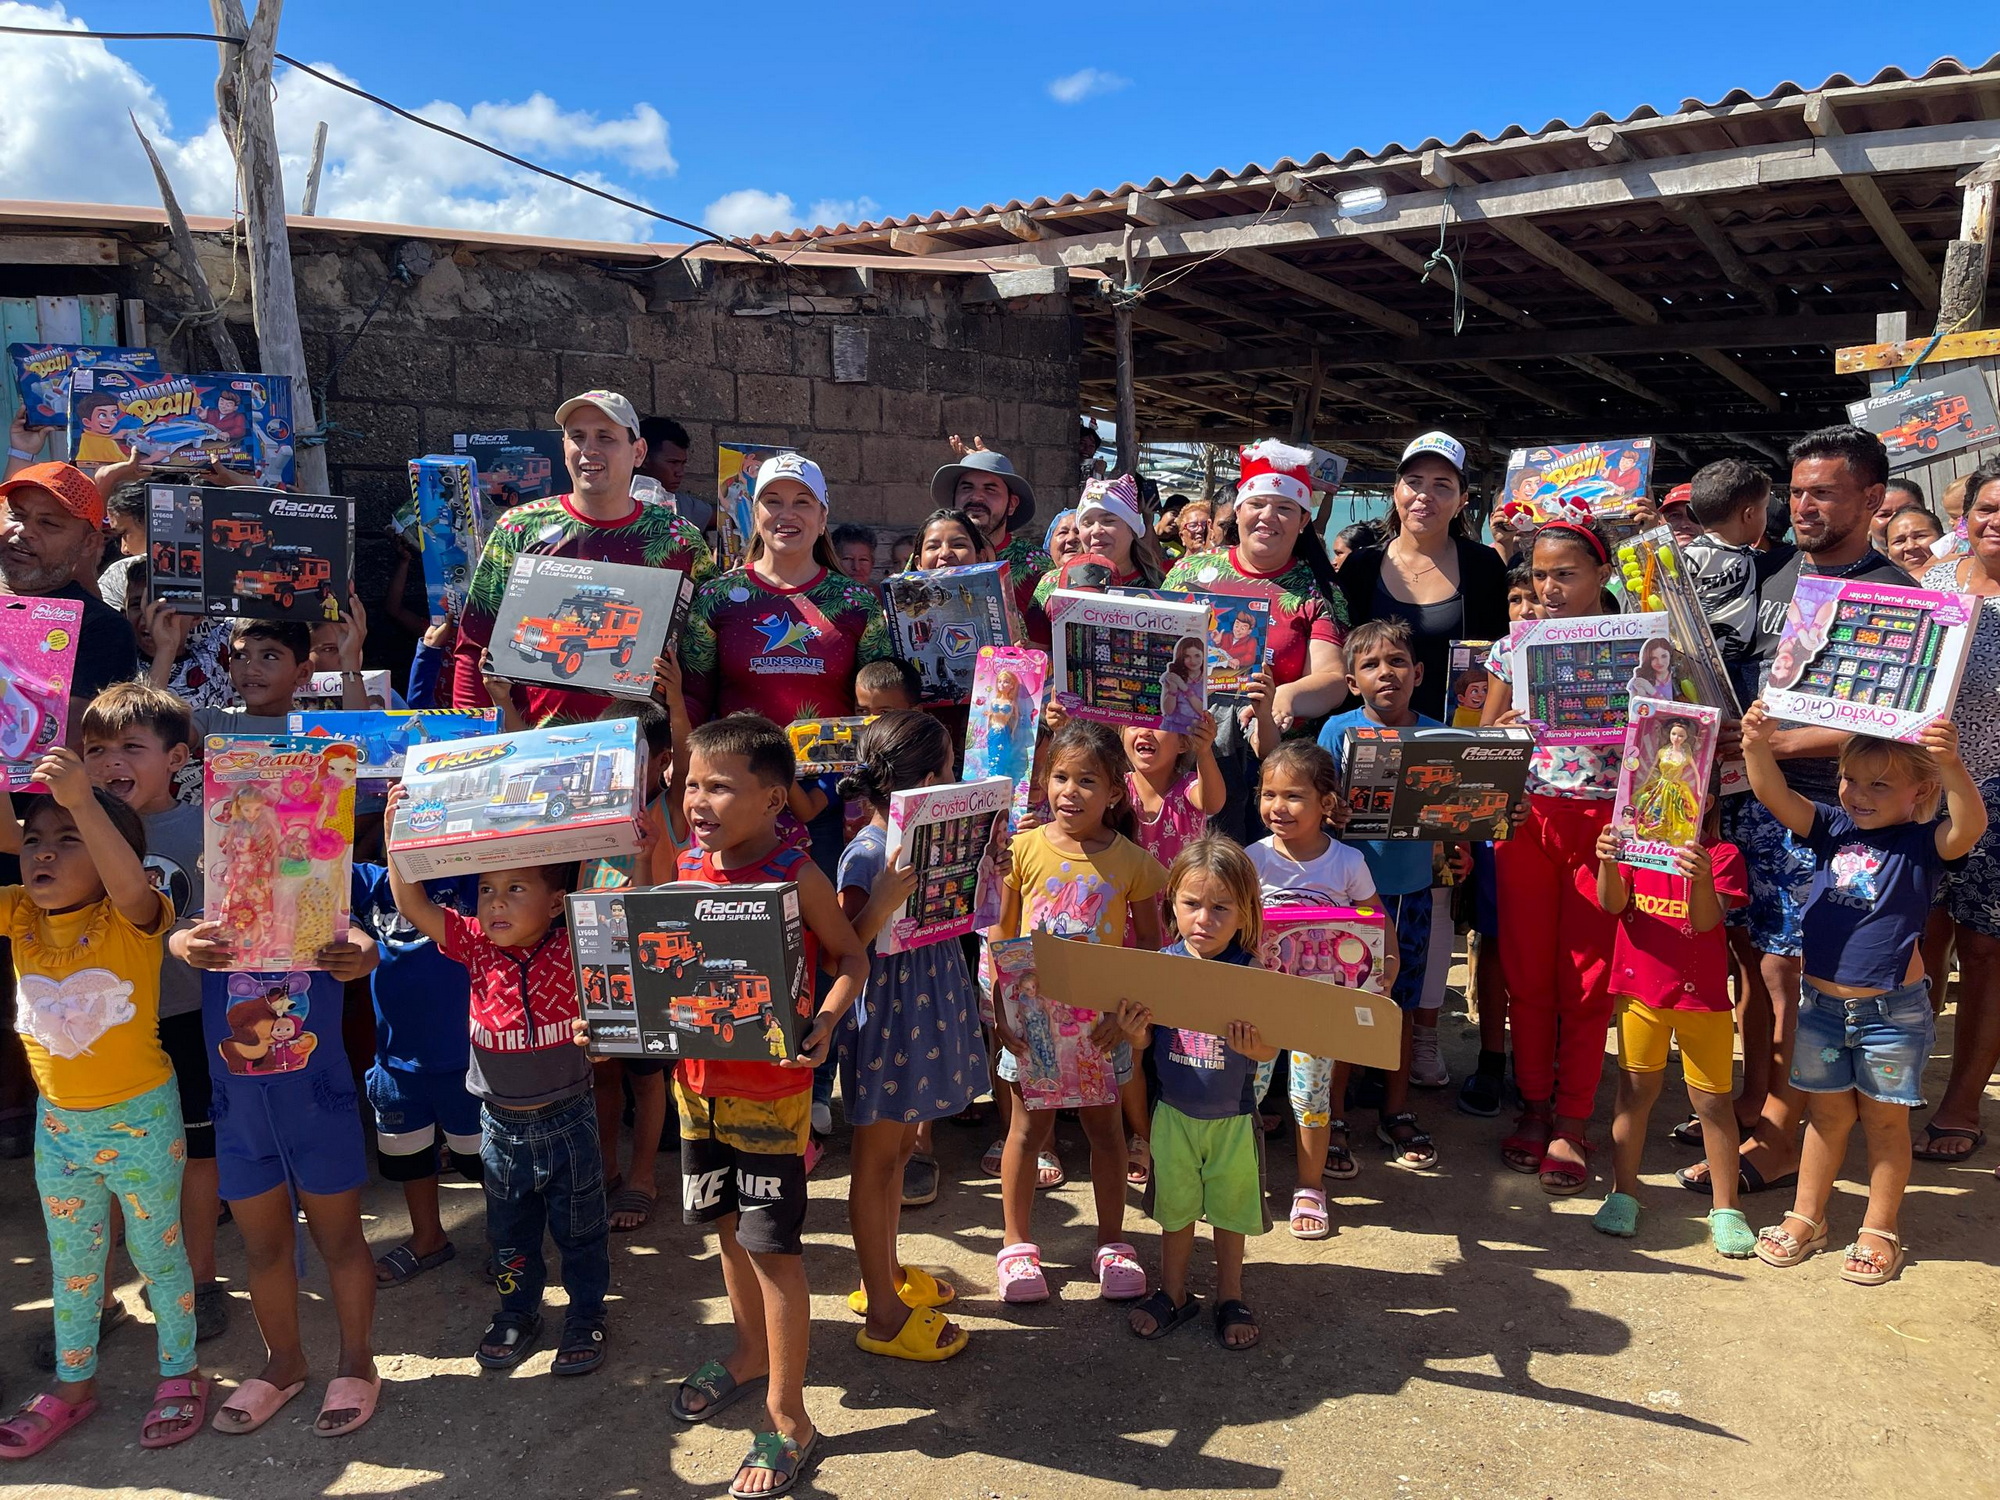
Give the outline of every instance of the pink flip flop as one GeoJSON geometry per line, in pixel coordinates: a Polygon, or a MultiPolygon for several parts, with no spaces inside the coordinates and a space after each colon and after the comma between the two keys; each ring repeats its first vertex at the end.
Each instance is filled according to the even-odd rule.
{"type": "Polygon", "coordinates": [[[1147,1276],[1136,1258],[1136,1249],[1126,1242],[1111,1242],[1099,1246],[1095,1252],[1093,1268],[1098,1280],[1101,1299],[1125,1301],[1143,1297],[1147,1290],[1147,1276]]]}
{"type": "Polygon", "coordinates": [[[332,1438],[345,1435],[365,1425],[376,1412],[382,1382],[379,1377],[364,1380],[358,1377],[337,1377],[331,1381],[320,1409],[321,1417],[332,1411],[354,1410],[356,1414],[352,1419],[331,1428],[314,1427],[315,1435],[322,1438],[332,1438]]]}
{"type": "Polygon", "coordinates": [[[50,1393],[37,1394],[23,1405],[15,1417],[0,1425],[0,1434],[22,1441],[0,1441],[0,1460],[9,1461],[30,1458],[44,1451],[65,1434],[95,1413],[100,1405],[94,1397],[73,1405],[50,1393]]]}
{"type": "Polygon", "coordinates": [[[1040,1302],[1048,1299],[1049,1287],[1040,1262],[1038,1245],[1021,1243],[1004,1247],[996,1257],[996,1274],[1003,1302],[1019,1304],[1040,1302]]]}
{"type": "Polygon", "coordinates": [[[140,1444],[143,1449],[158,1449],[174,1446],[195,1437],[205,1423],[212,1382],[204,1377],[174,1377],[161,1380],[156,1387],[152,1403],[142,1422],[140,1444]],[[164,1435],[150,1437],[145,1430],[155,1423],[180,1422],[182,1426],[164,1435]]]}
{"type": "Polygon", "coordinates": [[[246,1435],[262,1427],[304,1389],[306,1382],[301,1380],[281,1389],[260,1378],[253,1378],[243,1382],[218,1411],[211,1424],[214,1430],[232,1436],[246,1435]],[[250,1419],[247,1426],[224,1421],[232,1413],[238,1413],[250,1419]]]}

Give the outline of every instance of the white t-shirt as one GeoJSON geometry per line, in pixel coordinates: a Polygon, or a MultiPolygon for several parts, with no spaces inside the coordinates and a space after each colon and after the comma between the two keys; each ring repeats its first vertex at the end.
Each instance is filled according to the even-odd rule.
{"type": "Polygon", "coordinates": [[[1324,853],[1308,863],[1296,862],[1277,848],[1274,838],[1267,837],[1245,850],[1259,877],[1264,901],[1284,900],[1296,904],[1308,901],[1329,906],[1352,907],[1377,900],[1377,889],[1361,850],[1333,839],[1324,853]]]}

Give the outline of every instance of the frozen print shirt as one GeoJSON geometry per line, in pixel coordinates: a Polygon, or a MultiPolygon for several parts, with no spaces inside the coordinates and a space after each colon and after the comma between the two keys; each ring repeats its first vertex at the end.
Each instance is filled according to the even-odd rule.
{"type": "Polygon", "coordinates": [[[854,713],[853,682],[859,667],[893,655],[879,599],[868,589],[837,573],[822,570],[811,583],[795,589],[778,588],[741,568],[709,581],[700,588],[681,633],[680,654],[690,700],[713,718],[742,710],[761,714],[780,726],[802,719],[847,715],[854,713]]]}
{"type": "Polygon", "coordinates": [[[1042,932],[1069,939],[1119,944],[1125,932],[1129,905],[1157,897],[1165,885],[1165,871],[1158,861],[1126,837],[1116,834],[1110,846],[1094,856],[1062,854],[1049,841],[1047,828],[1038,827],[1014,838],[1006,886],[1020,898],[1020,928],[1010,937],[1042,932]]]}
{"type": "Polygon", "coordinates": [[[1254,572],[1243,565],[1234,547],[1226,551],[1192,555],[1176,563],[1162,585],[1168,591],[1197,591],[1244,597],[1264,597],[1272,603],[1267,635],[1273,681],[1279,687],[1300,680],[1308,674],[1311,641],[1339,645],[1346,636],[1345,602],[1337,594],[1329,598],[1304,562],[1295,558],[1285,570],[1269,574],[1254,572]]]}

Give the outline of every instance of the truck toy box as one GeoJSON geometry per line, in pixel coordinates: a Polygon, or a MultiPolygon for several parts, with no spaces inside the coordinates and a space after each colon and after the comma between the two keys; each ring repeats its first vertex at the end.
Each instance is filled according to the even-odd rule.
{"type": "Polygon", "coordinates": [[[644,1056],[634,999],[629,929],[626,912],[627,889],[576,892],[565,898],[577,989],[588,1032],[588,1051],[594,1056],[644,1056]]]}
{"type": "Polygon", "coordinates": [[[1268,639],[1271,604],[1270,599],[1199,591],[1176,591],[1115,587],[1107,591],[1114,596],[1203,603],[1211,609],[1208,630],[1208,696],[1211,701],[1221,698],[1239,698],[1248,690],[1250,677],[1269,663],[1268,639]]]}
{"type": "Polygon", "coordinates": [[[681,883],[623,891],[630,942],[630,961],[640,1056],[773,1062],[796,1055],[814,1008],[812,976],[807,972],[802,914],[797,885],[788,882],[719,886],[681,883]]]}
{"type": "Polygon", "coordinates": [[[1473,841],[1509,838],[1513,807],[1523,797],[1535,738],[1524,728],[1402,728],[1359,724],[1346,729],[1342,757],[1342,793],[1350,811],[1343,837],[1360,839],[1473,841]]]}
{"type": "Polygon", "coordinates": [[[1510,453],[1502,499],[1493,516],[1499,524],[1521,530],[1557,520],[1594,521],[1618,540],[1636,529],[1637,502],[1647,497],[1654,440],[1645,436],[1636,439],[1537,446],[1510,453]]]}
{"type": "Polygon", "coordinates": [[[858,768],[857,747],[860,732],[875,716],[868,715],[794,721],[786,730],[794,753],[797,778],[851,773],[858,768]]]}
{"type": "Polygon", "coordinates": [[[317,969],[317,951],[345,935],[348,915],[357,755],[351,743],[282,735],[234,736],[210,735],[203,760],[205,822],[204,859],[208,916],[223,923],[243,971],[317,969]]]}
{"type": "Polygon", "coordinates": [[[1548,746],[1587,744],[1616,745],[1623,741],[1629,700],[1635,696],[1671,700],[1680,695],[1686,666],[1669,639],[1669,617],[1663,612],[1520,622],[1509,636],[1513,705],[1535,729],[1538,743],[1548,746]]]}
{"type": "Polygon", "coordinates": [[[1383,979],[1386,955],[1386,925],[1380,909],[1276,904],[1264,909],[1264,937],[1260,954],[1267,969],[1356,989],[1387,993],[1383,979]]]}
{"type": "Polygon", "coordinates": [[[1978,620],[1980,606],[1974,596],[1808,574],[1799,578],[1771,664],[1764,700],[1774,717],[1821,727],[1914,743],[1926,726],[1952,712],[1978,620]]]}
{"type": "Polygon", "coordinates": [[[353,589],[355,502],[345,497],[299,495],[277,490],[203,487],[196,491],[202,535],[202,594],[205,614],[216,617],[298,620],[313,623],[342,617],[353,589]]]}
{"type": "Polygon", "coordinates": [[[515,558],[493,625],[491,653],[496,673],[510,680],[545,683],[636,699],[651,698],[655,662],[676,633],[693,592],[690,578],[679,570],[527,554],[515,558]]]}
{"type": "Polygon", "coordinates": [[[452,453],[475,461],[481,488],[494,512],[503,511],[523,502],[567,492],[570,486],[561,433],[553,430],[510,430],[493,432],[457,433],[452,436],[452,453]]]}
{"type": "Polygon", "coordinates": [[[1205,706],[1210,608],[1204,603],[1124,598],[1058,588],[1049,597],[1047,608],[1053,639],[1053,697],[1074,717],[1116,725],[1141,725],[1183,734],[1193,728],[1205,706]]]}
{"type": "Polygon", "coordinates": [[[638,722],[628,718],[478,737],[410,751],[403,778],[409,796],[398,807],[386,841],[390,854],[403,878],[414,881],[497,869],[632,854],[638,849],[645,790],[640,784],[638,722]]]}
{"type": "Polygon", "coordinates": [[[918,670],[924,703],[965,703],[971,696],[978,654],[985,646],[1010,646],[1024,638],[1006,563],[998,562],[892,575],[883,582],[884,609],[894,654],[918,670]]]}
{"type": "Polygon", "coordinates": [[[294,434],[289,377],[260,374],[168,375],[134,386],[122,372],[106,371],[106,389],[99,389],[96,368],[83,365],[72,370],[68,430],[72,460],[82,466],[118,462],[127,450],[156,469],[197,472],[216,465],[253,476],[260,484],[276,486],[295,483],[294,434]]]}
{"type": "Polygon", "coordinates": [[[23,598],[0,594],[0,774],[5,776],[0,788],[12,792],[35,788],[31,773],[43,753],[65,742],[71,692],[84,606],[81,600],[39,597],[23,598]]]}
{"type": "Polygon", "coordinates": [[[498,727],[499,710],[387,710],[291,712],[287,726],[294,736],[337,739],[355,745],[360,752],[359,780],[383,782],[401,780],[408,751],[422,746],[496,734],[498,727]]]}
{"type": "Polygon", "coordinates": [[[908,862],[916,874],[917,888],[876,937],[877,953],[897,953],[997,923],[1003,871],[999,854],[1016,787],[1007,777],[992,777],[981,781],[926,787],[891,793],[885,863],[892,867],[908,862]]]}
{"type": "Polygon", "coordinates": [[[1034,744],[1048,688],[1049,666],[1048,655],[1034,647],[982,647],[976,665],[965,741],[964,776],[969,782],[1000,775],[1013,783],[1015,790],[1008,826],[1017,827],[1028,809],[1034,744]]]}
{"type": "Polygon", "coordinates": [[[182,612],[198,614],[206,612],[203,596],[203,539],[201,490],[184,485],[155,483],[147,485],[147,526],[152,600],[171,604],[182,612]]]}
{"type": "Polygon", "coordinates": [[[430,617],[433,623],[461,615],[470,579],[491,524],[490,506],[481,490],[476,462],[467,456],[433,455],[410,461],[409,469],[412,503],[417,521],[414,535],[420,548],[430,617]]]}
{"type": "Polygon", "coordinates": [[[94,388],[98,393],[111,394],[158,381],[163,377],[157,354],[153,349],[69,344],[8,344],[7,348],[27,427],[67,430],[73,369],[90,366],[94,371],[94,388]]]}

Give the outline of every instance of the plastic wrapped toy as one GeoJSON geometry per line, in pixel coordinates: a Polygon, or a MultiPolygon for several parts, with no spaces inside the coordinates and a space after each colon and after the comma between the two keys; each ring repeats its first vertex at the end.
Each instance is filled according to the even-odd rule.
{"type": "Polygon", "coordinates": [[[346,935],[358,753],[351,743],[286,735],[243,737],[214,735],[207,739],[204,767],[206,817],[204,855],[209,917],[222,921],[243,970],[316,969],[318,950],[346,935]]]}

